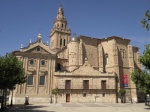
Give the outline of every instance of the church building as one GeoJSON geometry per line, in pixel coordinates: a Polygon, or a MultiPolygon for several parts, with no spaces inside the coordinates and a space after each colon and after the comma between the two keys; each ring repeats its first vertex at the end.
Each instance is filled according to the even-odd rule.
{"type": "Polygon", "coordinates": [[[47,43],[43,43],[41,34],[38,34],[36,42],[30,42],[27,47],[21,47],[20,50],[13,52],[16,57],[23,62],[23,66],[27,77],[27,82],[21,85],[16,85],[16,89],[14,90],[14,94],[13,98],[14,103],[19,103],[23,104],[25,101],[25,97],[29,96],[29,103],[48,102],[57,102],[61,103],[68,102],[108,102],[114,103],[120,102],[120,96],[118,92],[123,87],[126,91],[126,102],[128,102],[131,97],[133,102],[137,102],[138,98],[138,93],[135,84],[130,80],[131,72],[135,69],[141,69],[141,64],[137,61],[140,55],[139,48],[134,46],[130,45],[130,40],[125,38],[114,36],[103,38],[95,38],[81,35],[77,36],[71,37],[71,30],[68,26],[64,13],[62,6],[60,4],[56,18],[54,21],[54,25],[50,33],[50,45],[47,43]]]}

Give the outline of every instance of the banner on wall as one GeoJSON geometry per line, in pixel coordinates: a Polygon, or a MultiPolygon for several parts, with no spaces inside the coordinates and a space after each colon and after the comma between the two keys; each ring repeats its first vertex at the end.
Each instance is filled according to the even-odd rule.
{"type": "Polygon", "coordinates": [[[123,80],[122,78],[123,84],[124,87],[128,87],[128,76],[126,75],[124,75],[122,76],[123,80]]]}

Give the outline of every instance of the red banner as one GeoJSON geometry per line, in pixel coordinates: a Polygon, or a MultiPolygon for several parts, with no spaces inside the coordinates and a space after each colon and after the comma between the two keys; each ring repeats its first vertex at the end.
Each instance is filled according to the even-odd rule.
{"type": "Polygon", "coordinates": [[[127,75],[123,75],[122,77],[123,85],[124,87],[128,87],[128,76],[127,75]]]}

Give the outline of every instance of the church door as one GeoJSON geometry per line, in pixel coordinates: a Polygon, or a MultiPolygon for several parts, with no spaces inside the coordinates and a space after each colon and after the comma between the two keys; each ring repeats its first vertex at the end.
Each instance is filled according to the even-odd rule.
{"type": "Polygon", "coordinates": [[[66,102],[70,102],[70,93],[66,93],[66,102]]]}

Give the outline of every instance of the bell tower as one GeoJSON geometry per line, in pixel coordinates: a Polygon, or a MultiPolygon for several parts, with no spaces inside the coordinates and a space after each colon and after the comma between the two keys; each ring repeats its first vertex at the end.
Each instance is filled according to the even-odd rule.
{"type": "Polygon", "coordinates": [[[56,50],[60,50],[60,49],[68,44],[70,40],[71,31],[70,28],[67,27],[67,21],[65,17],[64,16],[64,12],[62,6],[61,4],[58,10],[58,12],[56,18],[54,22],[54,25],[50,33],[50,49],[58,51],[56,50]]]}

